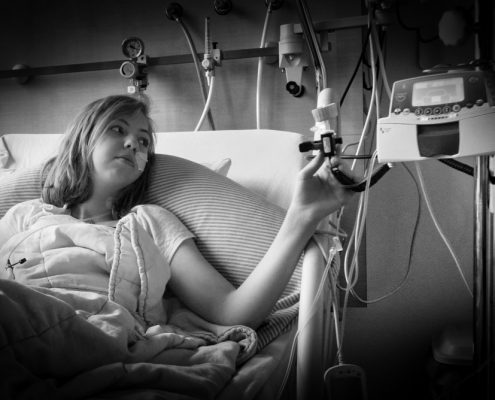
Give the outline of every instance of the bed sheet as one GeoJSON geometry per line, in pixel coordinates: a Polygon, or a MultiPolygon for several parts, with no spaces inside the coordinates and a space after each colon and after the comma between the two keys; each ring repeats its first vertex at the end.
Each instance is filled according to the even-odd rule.
{"type": "Polygon", "coordinates": [[[295,353],[293,359],[291,359],[291,352],[298,328],[296,322],[288,331],[281,335],[243,365],[236,373],[228,385],[219,395],[218,400],[228,400],[232,399],[247,400],[271,400],[278,399],[279,391],[283,384],[283,389],[281,399],[288,400],[296,398],[295,368],[295,353]],[[286,373],[288,373],[287,381],[284,382],[286,373]]]}

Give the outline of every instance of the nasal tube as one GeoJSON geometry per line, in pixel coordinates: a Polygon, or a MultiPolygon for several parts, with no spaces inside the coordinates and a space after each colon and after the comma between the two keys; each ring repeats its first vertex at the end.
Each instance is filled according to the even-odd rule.
{"type": "Polygon", "coordinates": [[[148,161],[148,154],[144,152],[137,152],[135,156],[136,161],[137,165],[137,169],[140,171],[144,171],[146,165],[148,161]]]}

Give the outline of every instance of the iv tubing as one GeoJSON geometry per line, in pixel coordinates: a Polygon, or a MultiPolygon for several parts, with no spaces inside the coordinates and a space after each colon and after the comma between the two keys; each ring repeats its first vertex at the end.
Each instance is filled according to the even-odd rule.
{"type": "Polygon", "coordinates": [[[375,151],[371,165],[370,164],[367,180],[367,187],[360,197],[360,202],[356,220],[353,230],[353,232],[350,236],[352,241],[354,236],[356,238],[355,253],[354,253],[352,262],[348,271],[347,268],[347,259],[352,243],[349,242],[344,261],[344,272],[347,285],[345,289],[345,293],[340,326],[340,346],[343,347],[345,327],[346,318],[346,314],[350,292],[357,282],[358,272],[355,268],[357,263],[357,255],[364,229],[368,205],[369,191],[370,183],[373,169],[373,165],[376,160],[377,154],[375,151]],[[354,276],[354,271],[356,272],[354,276]]]}
{"type": "Polygon", "coordinates": [[[414,176],[406,164],[402,164],[415,183],[418,195],[418,204],[417,217],[414,225],[409,254],[408,258],[408,262],[405,275],[400,282],[394,289],[387,293],[377,298],[369,300],[362,299],[353,289],[351,291],[354,297],[363,303],[367,304],[371,304],[376,303],[385,299],[391,296],[401,289],[407,280],[410,274],[412,261],[413,248],[414,246],[422,208],[421,205],[421,195],[419,185],[414,176]]]}
{"type": "MultiPolygon", "coordinates": [[[[256,92],[256,125],[257,129],[261,129],[261,125],[260,118],[261,120],[260,113],[261,81],[263,66],[263,58],[259,56],[258,63],[257,81],[256,92]]],[[[270,17],[272,10],[272,5],[271,0],[268,6],[261,38],[260,47],[262,49],[265,45],[266,37],[266,33],[270,17]]]]}
{"type": "MultiPolygon", "coordinates": [[[[367,210],[369,190],[373,169],[377,154],[375,150],[371,164],[368,168],[366,190],[361,194],[355,223],[346,252],[344,259],[344,272],[346,283],[344,301],[342,308],[342,316],[340,330],[341,341],[340,346],[343,346],[346,312],[350,293],[357,282],[358,274],[358,260],[357,256],[361,242],[361,238],[363,233],[367,210]],[[348,257],[354,241],[354,253],[350,267],[348,267],[348,257]]],[[[370,46],[370,59],[372,74],[372,91],[368,111],[355,155],[360,153],[370,124],[371,118],[375,110],[375,105],[377,105],[377,75],[374,57],[373,40],[373,35],[369,35],[368,38],[370,46]]],[[[368,26],[371,31],[373,26],[372,15],[372,11],[370,6],[368,14],[368,26]]],[[[351,170],[354,170],[357,159],[352,162],[351,170]]]]}
{"type": "MultiPolygon", "coordinates": [[[[207,95],[204,83],[201,72],[201,63],[196,49],[193,41],[188,30],[184,24],[181,19],[177,18],[175,22],[178,22],[182,29],[188,43],[193,59],[197,76],[198,81],[200,86],[202,97],[205,104],[207,100],[207,95]]],[[[208,110],[208,119],[212,130],[215,130],[214,122],[210,110],[208,110]]]]}
{"type": "Polygon", "coordinates": [[[471,296],[473,296],[473,293],[469,285],[461,268],[460,264],[456,255],[452,248],[451,244],[443,232],[436,218],[430,203],[429,198],[426,191],[422,174],[419,164],[415,161],[415,165],[417,173],[424,199],[433,222],[439,234],[444,242],[450,253],[455,263],[459,273],[467,289],[471,296]]]}
{"type": "Polygon", "coordinates": [[[371,164],[368,170],[368,174],[366,182],[367,186],[360,199],[355,225],[353,230],[355,234],[350,235],[350,241],[344,259],[344,273],[347,284],[346,290],[351,290],[355,285],[357,283],[358,271],[355,267],[358,261],[358,250],[360,246],[365,224],[369,194],[369,189],[373,172],[374,163],[376,162],[377,152],[374,152],[371,164]],[[351,265],[348,269],[348,262],[348,257],[350,252],[351,244],[355,241],[355,251],[352,258],[351,265]],[[354,270],[357,273],[354,275],[354,270]]]}
{"type": "MultiPolygon", "coordinates": [[[[349,296],[351,291],[357,282],[358,275],[357,262],[357,255],[363,233],[367,207],[369,191],[373,169],[374,162],[376,161],[376,150],[367,174],[366,190],[361,194],[360,198],[359,207],[356,218],[355,223],[346,252],[344,264],[344,272],[346,280],[346,284],[344,300],[342,307],[342,316],[339,328],[337,320],[334,320],[335,328],[338,329],[337,338],[337,355],[339,363],[342,363],[343,358],[342,353],[345,328],[345,319],[349,296]],[[355,237],[356,241],[354,248],[355,252],[350,270],[347,270],[347,259],[355,237]]],[[[370,53],[372,65],[372,92],[368,111],[356,152],[356,156],[360,153],[370,122],[376,102],[376,70],[374,64],[373,42],[371,34],[367,38],[370,44],[370,53]]],[[[371,9],[368,15],[368,24],[370,30],[371,28],[371,9]]],[[[354,160],[351,170],[355,169],[356,160],[354,160]]],[[[340,287],[336,282],[335,287],[340,287]]],[[[338,312],[338,309],[333,311],[338,312]]]]}
{"type": "Polygon", "coordinates": [[[377,49],[376,47],[377,52],[380,70],[380,72],[387,95],[390,100],[391,97],[391,90],[386,73],[384,60],[383,53],[380,47],[379,42],[376,25],[372,20],[371,27],[371,32],[377,45],[377,49]]]}
{"type": "Polygon", "coordinates": [[[210,107],[210,105],[212,97],[214,84],[215,78],[214,76],[211,76],[209,81],[210,83],[208,95],[206,103],[204,107],[203,112],[194,131],[197,132],[200,128],[205,118],[210,107]]]}
{"type": "MultiPolygon", "coordinates": [[[[280,399],[280,398],[288,380],[290,371],[290,367],[293,361],[297,340],[299,334],[313,316],[316,310],[315,306],[322,293],[326,281],[325,277],[330,274],[329,273],[332,263],[334,259],[336,254],[333,248],[330,251],[330,257],[327,259],[326,264],[324,271],[322,275],[322,279],[318,287],[315,297],[311,306],[311,310],[306,320],[303,324],[299,324],[291,347],[288,365],[284,376],[283,381],[278,391],[276,399],[280,399]]],[[[335,293],[331,293],[332,299],[335,295],[335,293]]],[[[334,314],[338,310],[334,308],[334,314]]],[[[326,256],[323,252],[324,258],[326,258],[326,256]]],[[[332,300],[332,304],[335,302],[332,300]]]]}

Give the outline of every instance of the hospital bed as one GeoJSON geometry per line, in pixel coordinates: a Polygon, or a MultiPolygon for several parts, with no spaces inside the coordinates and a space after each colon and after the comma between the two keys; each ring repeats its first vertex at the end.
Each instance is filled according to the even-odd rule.
{"type": "MultiPolygon", "coordinates": [[[[220,272],[235,284],[240,284],[268,247],[280,224],[290,200],[295,176],[306,162],[305,156],[298,151],[298,145],[304,138],[298,133],[270,130],[238,130],[234,131],[169,132],[157,132],[157,162],[152,169],[152,180],[146,200],[171,209],[198,237],[198,247],[220,272]]],[[[257,331],[258,339],[256,354],[237,369],[235,375],[214,397],[220,399],[253,399],[262,400],[279,398],[304,400],[325,398],[323,375],[331,363],[332,351],[330,306],[327,302],[329,289],[324,281],[325,257],[333,238],[327,233],[318,233],[307,245],[298,267],[272,314],[257,331]],[[318,290],[324,291],[316,297],[318,290]]],[[[4,134],[0,139],[0,217],[15,203],[39,196],[40,164],[55,153],[62,134],[4,134]]],[[[127,389],[118,397],[136,399],[161,398],[158,391],[148,392],[141,387],[127,389]]],[[[87,398],[115,398],[109,391],[95,394],[87,398]]]]}

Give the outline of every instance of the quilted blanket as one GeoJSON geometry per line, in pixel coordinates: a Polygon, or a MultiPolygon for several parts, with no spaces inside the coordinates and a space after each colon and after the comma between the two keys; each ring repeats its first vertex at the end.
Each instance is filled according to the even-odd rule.
{"type": "Polygon", "coordinates": [[[29,255],[30,265],[21,273],[20,267],[10,279],[0,279],[0,399],[149,399],[213,399],[219,394],[236,372],[236,368],[254,354],[256,347],[256,333],[245,326],[220,326],[207,322],[184,307],[176,299],[163,297],[166,279],[158,266],[165,260],[156,260],[160,256],[147,241],[147,236],[133,213],[128,215],[115,229],[110,251],[104,249],[106,240],[96,240],[92,248],[86,240],[84,229],[99,229],[85,224],[54,226],[46,218],[45,225],[23,235],[40,236],[40,240],[15,241],[14,247],[4,246],[11,255],[19,251],[29,255]],[[51,247],[45,242],[64,240],[66,245],[51,247]],[[88,273],[78,275],[79,267],[88,273]],[[75,254],[69,249],[78,248],[75,254]],[[39,243],[29,248],[29,243],[39,243]]]}

